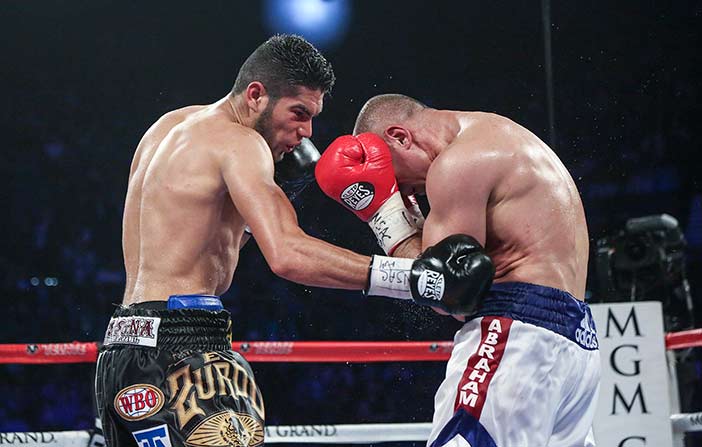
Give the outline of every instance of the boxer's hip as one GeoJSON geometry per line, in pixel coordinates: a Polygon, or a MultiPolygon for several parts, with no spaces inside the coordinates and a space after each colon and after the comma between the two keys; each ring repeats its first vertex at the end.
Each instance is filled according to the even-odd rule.
{"type": "Polygon", "coordinates": [[[545,329],[567,338],[586,350],[597,350],[598,344],[595,324],[588,305],[562,290],[534,284],[519,282],[506,282],[493,284],[480,309],[471,318],[490,316],[505,317],[545,329]]]}
{"type": "Polygon", "coordinates": [[[217,297],[199,296],[173,296],[167,301],[151,301],[118,308],[114,313],[107,328],[104,344],[98,359],[95,382],[97,403],[105,434],[111,445],[132,445],[135,438],[140,446],[147,437],[154,446],[157,440],[165,445],[193,445],[196,440],[215,430],[217,445],[238,445],[236,439],[248,439],[251,447],[263,442],[264,404],[250,366],[242,356],[231,349],[231,318],[217,297]]]}
{"type": "Polygon", "coordinates": [[[453,351],[446,370],[446,376],[435,397],[435,412],[429,446],[457,445],[456,436],[461,437],[472,445],[491,446],[544,446],[585,445],[595,409],[600,367],[596,333],[589,307],[562,290],[531,284],[514,282],[494,284],[476,315],[472,316],[456,334],[453,351]]]}
{"type": "Polygon", "coordinates": [[[108,324],[103,344],[103,349],[113,349],[121,347],[144,347],[167,351],[215,351],[231,349],[231,321],[229,312],[224,309],[218,297],[202,295],[173,295],[166,301],[149,301],[117,308],[108,324]]]}

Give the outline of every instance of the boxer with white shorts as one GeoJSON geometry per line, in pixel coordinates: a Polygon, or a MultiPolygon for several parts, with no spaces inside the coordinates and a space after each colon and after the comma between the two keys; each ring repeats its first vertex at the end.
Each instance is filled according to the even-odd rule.
{"type": "MultiPolygon", "coordinates": [[[[589,243],[583,207],[574,181],[554,152],[534,134],[505,117],[488,113],[435,110],[405,95],[388,94],[371,98],[359,112],[353,135],[338,137],[323,154],[314,171],[321,189],[367,222],[387,255],[410,257],[436,252],[436,243],[449,235],[463,234],[470,239],[470,250],[457,250],[446,264],[465,261],[465,255],[474,256],[468,263],[494,264],[494,277],[490,290],[483,290],[488,269],[476,268],[460,279],[476,284],[463,286],[473,294],[458,306],[441,301],[418,301],[466,322],[457,335],[445,379],[437,393],[432,432],[427,446],[568,447],[594,445],[590,429],[596,406],[600,369],[595,328],[588,307],[584,302],[589,243]],[[348,190],[361,187],[374,194],[380,203],[369,216],[347,201],[348,190]],[[431,209],[424,220],[413,195],[425,193],[431,209]]],[[[418,294],[438,299],[450,278],[429,274],[420,279],[418,294]]]]}
{"type": "Polygon", "coordinates": [[[453,354],[448,363],[446,377],[435,396],[435,408],[430,446],[461,446],[482,447],[505,446],[575,446],[592,445],[591,425],[595,409],[596,390],[599,382],[599,355],[593,320],[587,305],[561,290],[531,284],[506,282],[494,284],[479,312],[464,325],[455,336],[453,354]]]}

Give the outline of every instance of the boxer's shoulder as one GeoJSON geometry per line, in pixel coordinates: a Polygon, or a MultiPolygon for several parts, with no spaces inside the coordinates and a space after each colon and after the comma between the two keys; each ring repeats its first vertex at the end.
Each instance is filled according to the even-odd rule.
{"type": "Polygon", "coordinates": [[[270,149],[264,138],[255,130],[242,125],[230,122],[227,126],[220,127],[216,135],[217,143],[215,146],[221,150],[226,154],[238,156],[244,156],[248,158],[269,160],[272,165],[272,158],[270,149]]]}
{"type": "Polygon", "coordinates": [[[263,137],[253,129],[227,120],[210,117],[198,118],[186,120],[179,128],[185,138],[193,145],[197,146],[200,151],[209,151],[216,155],[233,156],[245,155],[249,157],[266,156],[270,158],[270,151],[263,137]]]}
{"type": "Polygon", "coordinates": [[[525,129],[520,125],[514,121],[504,116],[495,113],[485,112],[466,112],[460,116],[459,122],[461,126],[461,130],[452,145],[463,145],[464,149],[469,148],[482,152],[489,150],[496,156],[501,152],[508,154],[515,147],[515,143],[524,138],[525,129]]]}
{"type": "Polygon", "coordinates": [[[174,110],[166,113],[157,119],[144,134],[140,143],[141,144],[149,144],[155,142],[159,142],[165,138],[170,132],[178,126],[182,125],[193,113],[202,108],[202,106],[189,106],[183,108],[174,110]]]}
{"type": "Polygon", "coordinates": [[[235,123],[229,122],[227,126],[217,128],[212,130],[208,145],[208,149],[222,172],[228,173],[225,177],[233,178],[232,176],[249,179],[252,177],[273,179],[274,163],[270,149],[263,137],[253,129],[235,123]]]}
{"type": "Polygon", "coordinates": [[[476,137],[478,138],[458,138],[443,150],[432,162],[427,173],[427,182],[434,178],[455,182],[465,180],[471,181],[477,176],[481,177],[502,172],[505,162],[509,158],[509,154],[500,148],[493,146],[487,138],[476,137]]]}
{"type": "Polygon", "coordinates": [[[519,126],[518,124],[509,118],[499,114],[491,112],[477,111],[472,112],[465,112],[461,113],[461,122],[469,124],[462,127],[477,127],[484,126],[488,127],[501,126],[519,126]]]}

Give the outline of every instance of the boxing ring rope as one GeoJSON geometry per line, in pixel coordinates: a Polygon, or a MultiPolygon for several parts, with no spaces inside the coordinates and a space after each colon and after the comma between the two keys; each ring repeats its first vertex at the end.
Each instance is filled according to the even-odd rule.
{"type": "MultiPolygon", "coordinates": [[[[349,342],[327,341],[233,341],[232,348],[246,357],[248,362],[308,362],[341,363],[352,362],[356,363],[377,362],[425,361],[444,361],[449,359],[452,347],[452,341],[371,342],[367,341],[349,342]]],[[[47,364],[70,363],[95,363],[100,343],[94,342],[71,342],[73,343],[13,344],[0,344],[0,364],[47,364]]],[[[675,350],[702,346],[702,328],[666,334],[665,342],[667,350],[675,350]]]]}
{"type": "MultiPolygon", "coordinates": [[[[283,341],[264,342],[259,341],[233,341],[232,348],[246,357],[248,362],[310,362],[341,363],[352,362],[357,363],[403,361],[440,361],[449,359],[452,347],[452,341],[389,342],[283,341]]],[[[95,363],[100,345],[96,342],[74,342],[68,343],[25,344],[0,344],[0,364],[44,364],[67,363],[95,363]]]]}
{"type": "MultiPolygon", "coordinates": [[[[246,356],[249,362],[333,362],[354,363],[418,361],[444,361],[449,359],[452,346],[452,341],[386,342],[289,341],[285,342],[235,341],[231,347],[246,356]]],[[[430,432],[431,423],[393,423],[389,424],[352,424],[273,426],[266,427],[266,443],[363,443],[401,441],[426,441],[430,432]]],[[[98,342],[75,342],[71,343],[15,344],[0,344],[0,364],[45,364],[68,363],[92,363],[96,361],[99,347],[98,342]]],[[[40,445],[51,442],[62,447],[85,447],[90,436],[88,431],[63,431],[59,432],[30,432],[0,433],[0,441],[13,440],[27,446],[40,445]]],[[[702,346],[702,328],[666,334],[665,343],[668,351],[702,346]]],[[[674,414],[670,418],[673,430],[677,432],[692,432],[702,431],[702,412],[698,413],[674,414]]]]}

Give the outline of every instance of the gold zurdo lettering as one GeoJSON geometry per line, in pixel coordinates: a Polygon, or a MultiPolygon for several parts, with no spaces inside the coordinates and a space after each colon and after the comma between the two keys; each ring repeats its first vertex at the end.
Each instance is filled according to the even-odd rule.
{"type": "Polygon", "coordinates": [[[215,395],[224,396],[231,396],[236,399],[243,397],[249,400],[252,407],[261,419],[265,420],[265,409],[261,394],[254,381],[242,366],[216,353],[206,353],[201,356],[206,363],[199,369],[191,370],[190,364],[183,366],[168,376],[167,381],[170,392],[170,407],[176,414],[180,430],[196,415],[205,415],[205,411],[199,406],[197,402],[212,399],[215,395]]]}

